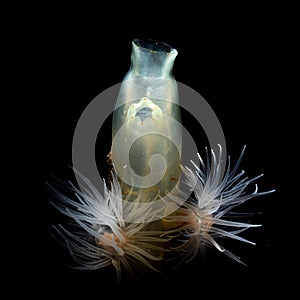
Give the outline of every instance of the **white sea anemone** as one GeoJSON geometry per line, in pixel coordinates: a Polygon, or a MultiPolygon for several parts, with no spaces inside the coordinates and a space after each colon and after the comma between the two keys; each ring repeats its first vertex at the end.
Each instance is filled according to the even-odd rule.
{"type": "Polygon", "coordinates": [[[120,280],[121,270],[125,269],[132,274],[141,266],[158,272],[157,262],[163,260],[165,252],[175,251],[177,253],[183,254],[181,262],[187,262],[195,258],[206,247],[214,247],[236,261],[243,264],[239,257],[219,244],[218,238],[229,238],[252,244],[256,244],[238,235],[247,229],[261,225],[233,221],[228,218],[235,207],[252,198],[270,193],[275,191],[259,192],[256,184],[252,193],[248,193],[248,189],[261,175],[251,179],[244,177],[245,171],[237,173],[245,148],[245,146],[235,166],[231,169],[230,157],[228,157],[226,169],[222,160],[222,149],[220,145],[218,155],[211,149],[211,161],[209,157],[209,152],[206,148],[207,159],[206,164],[198,153],[200,168],[193,162],[194,170],[187,167],[181,167],[185,178],[184,182],[192,194],[190,195],[180,190],[178,195],[172,194],[167,194],[174,202],[166,203],[165,212],[169,209],[168,205],[181,206],[169,214],[165,213],[161,223],[157,226],[156,220],[161,211],[155,211],[152,205],[132,205],[136,204],[143,204],[143,193],[133,192],[133,188],[124,195],[116,175],[112,172],[110,190],[104,182],[104,192],[103,196],[92,184],[89,179],[78,173],[84,184],[80,189],[70,182],[66,185],[75,199],[71,199],[50,185],[49,186],[54,193],[55,201],[50,202],[59,211],[73,220],[75,225],[69,230],[65,226],[59,225],[54,227],[59,236],[67,247],[73,259],[78,263],[77,268],[93,270],[112,265],[116,270],[117,276],[120,280]],[[180,241],[179,246],[169,248],[171,238],[176,243],[180,241]],[[222,179],[222,169],[226,171],[222,179]]]}
{"type": "Polygon", "coordinates": [[[263,174],[251,179],[244,177],[245,171],[237,173],[245,148],[245,146],[236,164],[231,171],[230,157],[228,157],[226,170],[223,178],[221,178],[221,171],[224,163],[221,159],[222,153],[222,149],[219,144],[219,153],[217,157],[212,149],[211,154],[212,159],[210,165],[209,152],[206,148],[207,160],[206,165],[199,154],[200,168],[193,162],[194,170],[187,167],[182,168],[184,174],[186,178],[185,182],[193,193],[194,197],[190,197],[182,192],[182,197],[190,198],[176,212],[164,218],[167,227],[172,228],[172,223],[174,224],[173,229],[164,234],[167,234],[179,237],[182,243],[174,249],[178,251],[184,256],[182,261],[187,262],[194,258],[207,246],[212,246],[236,261],[243,264],[239,257],[223,247],[217,241],[218,238],[229,238],[252,244],[254,243],[238,235],[248,228],[262,226],[253,224],[232,221],[224,219],[229,215],[231,210],[235,207],[254,197],[265,195],[274,191],[259,192],[256,184],[253,193],[249,193],[245,190],[251,184],[263,175],[263,174]]]}
{"type": "MultiPolygon", "coordinates": [[[[127,269],[130,273],[134,274],[133,266],[141,265],[155,271],[158,271],[153,264],[157,261],[161,260],[161,254],[166,250],[159,246],[161,243],[166,242],[167,238],[160,238],[161,232],[149,229],[148,227],[149,223],[138,222],[130,223],[124,221],[126,213],[126,220],[130,219],[135,220],[137,219],[142,220],[141,216],[147,215],[147,220],[151,220],[151,216],[155,217],[156,212],[150,210],[146,205],[138,207],[131,205],[126,198],[122,200],[122,192],[120,186],[114,173],[113,172],[110,190],[104,183],[104,196],[97,190],[87,178],[79,174],[85,185],[84,191],[79,189],[69,181],[67,186],[71,193],[78,198],[73,200],[63,194],[51,185],[48,185],[54,193],[55,201],[51,202],[60,212],[69,217],[75,222],[77,229],[74,226],[70,231],[61,225],[54,227],[60,238],[62,238],[70,253],[75,262],[78,263],[77,268],[82,269],[94,270],[111,265],[115,267],[118,280],[120,277],[122,268],[127,269]]],[[[134,202],[139,202],[139,195],[134,202]]]]}

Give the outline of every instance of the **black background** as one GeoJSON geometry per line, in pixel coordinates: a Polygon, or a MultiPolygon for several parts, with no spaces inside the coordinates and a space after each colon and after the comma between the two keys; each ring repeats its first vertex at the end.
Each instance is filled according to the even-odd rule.
{"type": "MultiPolygon", "coordinates": [[[[288,74],[285,68],[289,58],[286,50],[290,45],[289,26],[282,27],[283,20],[278,17],[279,8],[241,9],[238,14],[230,10],[230,14],[199,11],[188,17],[194,10],[190,7],[184,21],[181,15],[170,12],[147,14],[147,9],[141,14],[126,14],[117,17],[110,11],[107,21],[103,19],[106,10],[87,14],[77,11],[46,9],[30,21],[29,29],[24,32],[24,40],[33,35],[27,62],[35,76],[34,89],[38,102],[33,104],[38,123],[34,127],[38,137],[39,153],[36,157],[41,171],[39,181],[40,196],[37,214],[41,224],[32,229],[34,238],[33,261],[38,267],[29,289],[35,290],[39,284],[47,295],[90,295],[102,297],[106,294],[114,295],[143,297],[149,295],[169,297],[182,293],[185,297],[209,295],[232,296],[257,295],[283,289],[288,267],[292,268],[289,235],[290,228],[289,217],[291,213],[289,204],[290,172],[283,173],[292,158],[293,141],[287,132],[291,127],[291,99],[287,96],[288,88],[283,82],[288,74]],[[131,41],[135,38],[151,38],[163,41],[176,48],[179,53],[174,65],[173,74],[177,80],[191,87],[203,96],[213,109],[221,122],[226,139],[227,149],[233,160],[237,159],[243,146],[248,145],[241,166],[249,177],[265,174],[257,183],[261,191],[276,189],[275,193],[250,200],[243,208],[244,211],[263,212],[251,218],[253,222],[262,223],[262,228],[250,229],[243,236],[258,243],[254,246],[235,241],[225,241],[226,246],[247,263],[247,267],[237,264],[216,251],[208,252],[204,262],[193,262],[177,270],[167,270],[162,274],[146,274],[137,280],[126,279],[120,284],[115,281],[114,272],[109,268],[98,271],[78,271],[68,268],[69,256],[51,238],[48,233],[49,226],[61,219],[48,205],[45,184],[53,174],[63,179],[69,179],[73,176],[70,170],[73,132],[83,110],[99,93],[117,83],[121,82],[130,65],[131,41]],[[43,238],[38,234],[41,229],[43,238]]],[[[100,143],[105,148],[109,148],[110,132],[100,143]]],[[[185,119],[193,134],[199,134],[198,128],[185,119]]]]}

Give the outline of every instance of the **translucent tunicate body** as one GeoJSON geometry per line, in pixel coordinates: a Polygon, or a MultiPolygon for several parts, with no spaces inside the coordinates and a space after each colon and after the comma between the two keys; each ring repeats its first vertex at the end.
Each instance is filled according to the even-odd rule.
{"type": "Polygon", "coordinates": [[[121,183],[124,193],[142,194],[141,202],[149,202],[159,195],[163,196],[172,190],[177,183],[180,175],[181,143],[182,136],[181,123],[177,86],[176,82],[172,74],[172,70],[177,51],[164,43],[151,40],[133,40],[132,47],[131,66],[122,83],[113,117],[111,158],[121,183]]]}

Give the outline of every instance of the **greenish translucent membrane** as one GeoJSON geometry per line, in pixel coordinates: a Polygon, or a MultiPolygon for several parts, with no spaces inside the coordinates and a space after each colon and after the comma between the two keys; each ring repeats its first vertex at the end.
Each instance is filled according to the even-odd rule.
{"type": "Polygon", "coordinates": [[[179,179],[180,173],[181,150],[182,130],[177,85],[172,73],[174,61],[177,55],[177,51],[164,43],[146,39],[148,40],[133,40],[132,47],[131,66],[122,83],[113,117],[113,121],[111,159],[122,185],[123,191],[127,195],[132,189],[131,196],[141,195],[141,201],[147,202],[153,200],[157,195],[164,196],[166,192],[173,190],[179,179]]]}

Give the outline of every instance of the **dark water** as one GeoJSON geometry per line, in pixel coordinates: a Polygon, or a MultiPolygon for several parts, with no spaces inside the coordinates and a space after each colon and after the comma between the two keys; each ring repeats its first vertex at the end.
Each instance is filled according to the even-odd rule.
{"type": "MultiPolygon", "coordinates": [[[[284,271],[280,271],[282,266],[288,265],[289,258],[285,253],[289,244],[285,230],[288,223],[280,221],[291,212],[286,212],[287,191],[283,174],[279,169],[281,162],[281,154],[285,153],[286,137],[279,128],[278,119],[285,107],[274,100],[278,96],[278,92],[274,92],[274,80],[270,80],[275,67],[269,53],[273,51],[274,35],[269,45],[258,27],[250,29],[244,23],[245,29],[242,34],[236,30],[226,32],[221,29],[212,33],[213,38],[205,34],[191,40],[186,34],[163,31],[143,33],[130,30],[116,34],[105,34],[101,39],[98,33],[91,34],[79,33],[74,30],[64,33],[57,27],[47,29],[46,33],[49,37],[48,59],[44,67],[49,70],[46,83],[47,91],[45,102],[48,108],[44,121],[45,148],[43,181],[48,181],[50,172],[62,179],[74,179],[72,172],[67,165],[72,165],[72,137],[78,118],[88,103],[101,92],[112,85],[121,82],[130,65],[131,39],[147,35],[163,40],[178,50],[179,54],[175,62],[173,73],[177,80],[190,86],[199,92],[211,106],[221,122],[226,138],[228,152],[236,161],[245,143],[247,147],[241,166],[250,178],[263,173],[264,177],[258,181],[260,191],[276,189],[276,193],[264,196],[251,200],[236,211],[258,213],[251,217],[251,222],[262,224],[261,228],[248,229],[242,236],[256,242],[256,246],[234,241],[225,240],[220,243],[239,256],[248,266],[243,266],[231,260],[214,249],[209,249],[203,260],[195,260],[175,270],[171,261],[166,264],[161,274],[151,273],[141,273],[135,280],[125,274],[121,283],[116,282],[114,268],[92,271],[78,271],[65,266],[73,262],[69,256],[48,234],[48,226],[66,220],[46,204],[44,213],[46,242],[45,247],[39,247],[39,254],[43,253],[37,276],[42,281],[43,295],[54,295],[58,297],[70,294],[68,300],[82,293],[100,299],[110,298],[115,296],[143,298],[147,296],[165,298],[178,297],[181,293],[186,298],[203,298],[204,293],[210,298],[216,295],[237,296],[237,288],[241,289],[240,299],[248,294],[254,296],[276,289],[276,285],[285,277],[284,271]]],[[[110,149],[111,137],[111,115],[104,123],[96,143],[97,164],[100,175],[104,177],[108,176],[107,155],[110,149]]],[[[203,154],[207,141],[204,132],[187,112],[183,112],[182,119],[183,124],[196,139],[199,146],[199,152],[203,154]]],[[[66,25],[62,22],[61,26],[66,30],[66,25]]]]}

